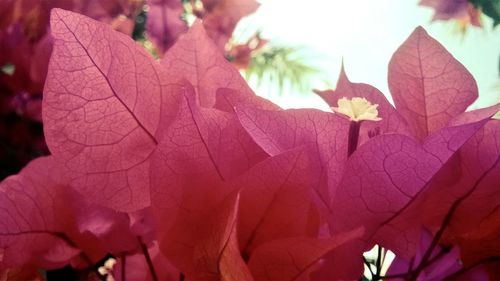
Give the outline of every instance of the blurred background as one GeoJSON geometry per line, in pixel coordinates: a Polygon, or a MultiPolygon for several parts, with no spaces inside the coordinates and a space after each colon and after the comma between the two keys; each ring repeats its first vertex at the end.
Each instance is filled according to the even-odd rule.
{"type": "Polygon", "coordinates": [[[496,27],[500,21],[500,0],[311,0],[305,1],[291,0],[38,0],[0,0],[0,180],[17,172],[32,159],[49,153],[44,141],[41,114],[41,104],[47,67],[52,49],[49,21],[51,8],[61,8],[80,13],[105,23],[134,39],[158,59],[166,52],[197,18],[202,20],[207,32],[224,55],[243,75],[257,94],[273,101],[284,108],[312,107],[329,110],[325,103],[314,94],[311,89],[334,89],[342,62],[351,81],[371,84],[379,89],[391,100],[388,89],[387,68],[392,54],[417,26],[421,25],[450,51],[476,78],[479,88],[479,99],[470,107],[478,108],[500,102],[500,29],[496,27]]]}
{"type": "MultiPolygon", "coordinates": [[[[467,11],[460,11],[463,2],[467,5],[467,1],[364,0],[346,1],[309,0],[262,0],[261,5],[257,12],[243,19],[237,27],[234,37],[237,38],[258,29],[262,30],[262,37],[267,39],[273,44],[288,46],[302,47],[300,54],[303,63],[319,71],[313,75],[304,75],[303,86],[279,90],[273,85],[272,81],[260,81],[250,78],[250,84],[258,94],[271,99],[283,107],[315,107],[324,108],[325,104],[307,88],[323,89],[335,86],[343,57],[347,75],[351,81],[370,84],[378,88],[390,99],[387,80],[387,67],[392,54],[417,26],[422,26],[465,66],[476,79],[479,89],[479,98],[473,107],[478,108],[500,102],[500,28],[494,28],[494,19],[478,12],[478,19],[474,19],[467,11]],[[430,6],[423,6],[418,3],[429,3],[430,6]],[[438,5],[445,5],[440,10],[438,5]]],[[[500,1],[490,1],[494,4],[499,9],[500,1]]]]}

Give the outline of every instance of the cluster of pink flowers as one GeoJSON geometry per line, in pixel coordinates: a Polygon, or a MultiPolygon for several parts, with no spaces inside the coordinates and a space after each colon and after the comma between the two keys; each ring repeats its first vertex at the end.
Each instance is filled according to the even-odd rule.
{"type": "Polygon", "coordinates": [[[350,82],[343,70],[335,91],[317,91],[335,112],[306,109],[285,110],[255,95],[237,71],[222,55],[219,48],[207,35],[201,22],[196,22],[157,62],[129,37],[85,16],[60,9],[52,9],[51,30],[54,44],[44,88],[43,111],[44,133],[51,155],[33,160],[18,174],[0,182],[0,276],[8,280],[24,279],[41,280],[38,268],[53,269],[69,265],[85,273],[84,280],[355,280],[363,275],[363,253],[376,245],[395,252],[396,260],[386,274],[378,266],[371,279],[430,280],[493,280],[500,275],[500,211],[500,122],[492,117],[499,109],[498,105],[465,113],[465,109],[477,98],[477,85],[469,72],[421,28],[417,28],[394,54],[389,66],[389,84],[395,107],[390,104],[381,92],[369,85],[350,82]]]}

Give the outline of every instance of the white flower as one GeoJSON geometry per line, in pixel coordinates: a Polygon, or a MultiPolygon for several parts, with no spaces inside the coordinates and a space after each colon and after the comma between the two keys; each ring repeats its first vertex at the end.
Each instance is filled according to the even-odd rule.
{"type": "Polygon", "coordinates": [[[377,111],[378,104],[372,104],[367,100],[365,98],[355,97],[350,100],[345,97],[342,98],[337,101],[338,107],[331,107],[334,112],[342,114],[348,117],[352,121],[358,122],[364,120],[375,121],[379,121],[383,118],[378,117],[378,109],[377,111]]]}
{"type": "Polygon", "coordinates": [[[104,265],[98,268],[98,271],[101,275],[106,276],[106,281],[115,281],[115,280],[112,274],[113,268],[116,264],[117,260],[113,258],[109,258],[109,259],[105,261],[104,265]]]}

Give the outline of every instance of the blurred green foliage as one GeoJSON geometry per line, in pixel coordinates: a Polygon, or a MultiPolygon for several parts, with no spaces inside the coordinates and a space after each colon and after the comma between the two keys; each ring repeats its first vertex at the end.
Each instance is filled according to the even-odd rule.
{"type": "Polygon", "coordinates": [[[301,53],[303,48],[288,46],[268,46],[252,57],[249,68],[244,71],[246,80],[255,79],[258,87],[265,83],[277,85],[281,95],[287,86],[304,93],[312,91],[308,82],[313,77],[321,74],[320,70],[309,63],[307,59],[301,53]]]}
{"type": "Polygon", "coordinates": [[[473,4],[476,8],[480,9],[484,14],[493,19],[493,25],[496,26],[500,23],[500,0],[469,0],[469,2],[473,4]]]}

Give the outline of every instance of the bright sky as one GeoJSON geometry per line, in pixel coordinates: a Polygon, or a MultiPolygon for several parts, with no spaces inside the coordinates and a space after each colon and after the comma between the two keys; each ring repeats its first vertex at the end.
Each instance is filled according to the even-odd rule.
{"type": "MultiPolygon", "coordinates": [[[[247,31],[252,28],[261,28],[263,37],[273,41],[295,46],[305,46],[308,51],[307,56],[312,63],[322,69],[333,87],[336,83],[342,57],[344,58],[346,71],[351,81],[371,84],[379,89],[385,94],[389,94],[387,82],[387,66],[392,54],[418,25],[422,25],[430,34],[444,45],[475,77],[479,87],[480,97],[473,107],[483,107],[500,101],[500,83],[499,68],[500,46],[500,26],[493,30],[490,18],[483,18],[484,29],[470,27],[465,35],[459,34],[457,25],[452,22],[431,22],[433,11],[429,8],[417,6],[417,0],[261,0],[262,5],[256,13],[241,22],[237,31],[247,31]]],[[[304,93],[288,93],[280,95],[267,84],[255,89],[257,93],[272,100],[285,108],[296,107],[322,107],[326,106],[314,94],[304,93]]],[[[312,82],[314,87],[324,89],[324,84],[312,82]]]]}

